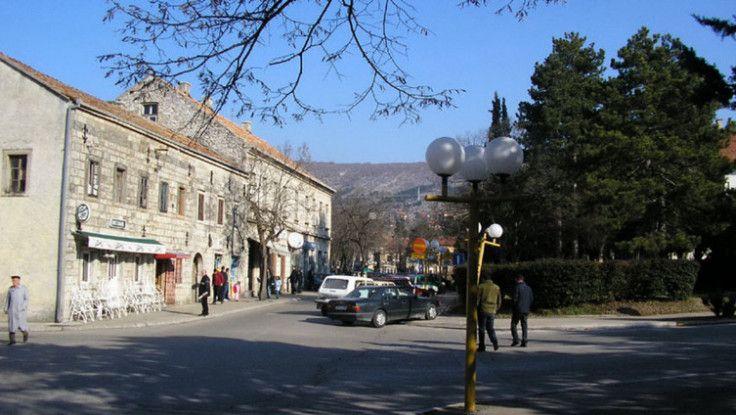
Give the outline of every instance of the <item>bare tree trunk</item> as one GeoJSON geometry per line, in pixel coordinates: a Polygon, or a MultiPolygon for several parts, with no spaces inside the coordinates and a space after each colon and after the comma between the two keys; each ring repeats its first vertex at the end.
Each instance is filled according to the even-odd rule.
{"type": "Polygon", "coordinates": [[[268,262],[268,250],[265,242],[261,240],[261,247],[260,254],[261,258],[260,277],[260,283],[258,296],[259,300],[263,300],[266,298],[267,294],[266,290],[268,285],[268,271],[269,267],[268,262]]]}

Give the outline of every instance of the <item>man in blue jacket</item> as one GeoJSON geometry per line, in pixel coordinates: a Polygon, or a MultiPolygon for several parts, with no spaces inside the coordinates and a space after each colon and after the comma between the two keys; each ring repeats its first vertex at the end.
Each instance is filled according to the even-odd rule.
{"type": "Polygon", "coordinates": [[[521,347],[527,347],[528,323],[527,325],[528,316],[533,300],[533,293],[531,288],[525,283],[522,275],[516,276],[516,285],[513,292],[513,306],[511,324],[511,328],[513,340],[511,347],[519,345],[519,339],[517,329],[519,322],[521,322],[522,330],[522,334],[521,347]]]}

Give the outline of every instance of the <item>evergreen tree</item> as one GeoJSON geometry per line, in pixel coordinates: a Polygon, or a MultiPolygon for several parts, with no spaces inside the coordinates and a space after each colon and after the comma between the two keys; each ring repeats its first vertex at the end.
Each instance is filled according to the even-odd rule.
{"type": "Polygon", "coordinates": [[[616,180],[622,181],[638,195],[635,205],[630,207],[638,214],[622,230],[618,247],[636,255],[660,256],[672,253],[682,254],[693,249],[700,240],[703,230],[709,228],[708,212],[713,203],[724,191],[724,176],[728,171],[728,164],[718,153],[725,143],[725,133],[714,124],[716,111],[730,100],[731,91],[720,73],[679,40],[667,35],[651,35],[645,27],[628,40],[611,64],[619,74],[610,81],[615,98],[608,103],[608,132],[605,159],[610,170],[615,166],[620,172],[616,180]]]}
{"type": "Polygon", "coordinates": [[[507,108],[505,98],[502,98],[501,108],[500,121],[500,128],[501,136],[509,136],[511,132],[511,123],[509,117],[507,108]]]}
{"type": "Polygon", "coordinates": [[[492,107],[491,112],[492,116],[491,125],[488,131],[488,141],[500,136],[501,128],[501,102],[498,96],[498,92],[494,92],[494,96],[492,102],[492,107]]]}

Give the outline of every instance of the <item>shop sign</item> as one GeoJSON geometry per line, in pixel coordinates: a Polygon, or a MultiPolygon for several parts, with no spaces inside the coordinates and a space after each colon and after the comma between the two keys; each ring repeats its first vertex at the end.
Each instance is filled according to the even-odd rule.
{"type": "Polygon", "coordinates": [[[110,218],[109,227],[119,229],[125,229],[126,227],[126,221],[121,219],[111,219],[110,218]]]}

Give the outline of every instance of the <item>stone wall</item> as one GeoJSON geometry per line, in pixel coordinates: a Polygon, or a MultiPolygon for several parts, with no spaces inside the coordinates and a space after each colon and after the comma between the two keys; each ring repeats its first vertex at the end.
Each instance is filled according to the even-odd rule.
{"type": "Polygon", "coordinates": [[[0,148],[2,155],[0,175],[3,181],[0,190],[0,301],[4,301],[10,282],[9,275],[22,275],[22,284],[28,287],[30,294],[29,318],[33,320],[52,320],[55,312],[55,301],[60,190],[65,122],[67,103],[46,89],[5,64],[0,62],[0,99],[2,103],[0,114],[0,148]],[[26,152],[28,156],[28,171],[27,192],[22,195],[8,195],[8,154],[18,151],[26,152]]]}

